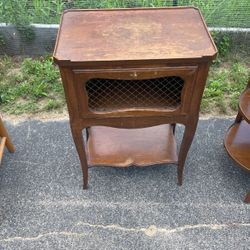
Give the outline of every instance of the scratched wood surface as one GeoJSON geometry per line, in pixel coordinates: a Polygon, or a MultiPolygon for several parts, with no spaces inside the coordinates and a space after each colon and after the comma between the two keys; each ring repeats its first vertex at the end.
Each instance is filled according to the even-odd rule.
{"type": "MultiPolygon", "coordinates": [[[[70,120],[72,134],[82,167],[84,188],[88,187],[88,165],[103,165],[123,167],[133,165],[142,166],[161,163],[176,163],[177,167],[178,184],[182,185],[184,164],[195,133],[198,121],[200,104],[210,64],[218,53],[198,8],[180,8],[117,9],[111,10],[71,10],[64,13],[61,22],[54,54],[54,60],[59,66],[63,82],[70,120]],[[152,100],[148,100],[145,106],[139,107],[123,101],[139,95],[143,95],[143,101],[150,92],[145,94],[145,89],[140,90],[138,83],[132,91],[128,91],[126,95],[119,94],[119,98],[123,95],[118,106],[116,104],[116,95],[104,84],[99,81],[103,88],[102,95],[98,100],[107,100],[106,95],[110,96],[108,106],[103,101],[101,106],[90,107],[90,96],[86,86],[89,80],[97,78],[107,81],[113,80],[142,81],[146,79],[151,81],[159,81],[159,77],[172,77],[174,76],[180,77],[184,82],[179,103],[175,108],[168,106],[163,109],[161,105],[156,108],[148,105],[152,100]],[[174,137],[176,123],[182,123],[185,127],[183,138],[177,153],[174,137]],[[88,136],[86,149],[82,134],[83,128],[87,131],[88,136]],[[126,129],[123,134],[118,128],[126,129]],[[105,128],[100,126],[108,126],[113,128],[105,128]],[[149,128],[157,125],[163,125],[153,128],[149,128]]],[[[176,89],[176,82],[170,86],[176,89]]],[[[173,98],[179,98],[174,91],[173,98]]],[[[162,88],[158,91],[162,93],[162,88]]]]}
{"type": "Polygon", "coordinates": [[[141,129],[118,129],[107,127],[91,127],[89,130],[89,139],[87,145],[88,162],[90,166],[108,166],[127,167],[132,165],[137,166],[144,166],[165,163],[177,163],[178,159],[176,151],[176,142],[171,125],[160,125],[160,126],[141,129]]]}
{"type": "Polygon", "coordinates": [[[63,14],[56,47],[54,54],[54,58],[59,61],[66,60],[73,62],[119,61],[133,60],[172,59],[176,59],[214,57],[217,51],[207,29],[198,9],[189,7],[183,8],[173,8],[147,9],[111,10],[73,10],[67,11],[63,14]]]}

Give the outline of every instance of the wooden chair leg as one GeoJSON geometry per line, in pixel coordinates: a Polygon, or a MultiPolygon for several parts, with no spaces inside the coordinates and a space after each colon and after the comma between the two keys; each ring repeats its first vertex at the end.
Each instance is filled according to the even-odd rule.
{"type": "Polygon", "coordinates": [[[2,160],[5,144],[6,144],[6,137],[2,137],[1,139],[0,137],[0,165],[2,160]]]}
{"type": "Polygon", "coordinates": [[[82,169],[83,175],[83,189],[87,189],[88,185],[88,167],[86,154],[85,149],[84,142],[82,134],[82,129],[78,127],[73,127],[75,126],[71,125],[71,130],[74,142],[78,153],[82,169]]]}
{"type": "Polygon", "coordinates": [[[179,185],[181,186],[183,182],[183,176],[184,166],[187,155],[188,152],[193,140],[195,133],[198,121],[198,119],[195,119],[191,122],[193,123],[187,123],[189,124],[185,126],[185,129],[181,145],[179,153],[177,170],[178,184],[179,185]]]}
{"type": "Polygon", "coordinates": [[[6,137],[6,141],[5,144],[7,148],[9,151],[9,152],[13,153],[15,150],[15,148],[11,140],[11,138],[10,138],[6,129],[0,116],[0,137],[6,137]]]}
{"type": "Polygon", "coordinates": [[[242,118],[242,116],[239,111],[236,117],[235,122],[236,123],[237,123],[241,122],[242,118]]]}
{"type": "Polygon", "coordinates": [[[250,191],[249,191],[246,196],[244,200],[244,202],[249,204],[250,202],[250,191]]]}

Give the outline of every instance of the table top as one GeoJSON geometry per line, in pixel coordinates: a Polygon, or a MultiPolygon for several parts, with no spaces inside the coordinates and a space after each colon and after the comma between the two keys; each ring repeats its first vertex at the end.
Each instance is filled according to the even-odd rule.
{"type": "Polygon", "coordinates": [[[129,9],[89,10],[69,10],[65,12],[62,17],[56,45],[54,53],[54,59],[59,64],[64,61],[75,62],[94,62],[127,61],[156,60],[201,59],[211,60],[216,57],[217,50],[204,22],[199,10],[192,7],[177,7],[175,8],[151,8],[129,9]]]}

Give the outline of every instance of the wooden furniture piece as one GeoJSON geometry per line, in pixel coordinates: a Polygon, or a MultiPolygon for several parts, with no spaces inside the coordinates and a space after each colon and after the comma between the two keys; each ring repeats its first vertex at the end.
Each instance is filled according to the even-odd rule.
{"type": "Polygon", "coordinates": [[[178,184],[182,184],[184,163],[195,133],[198,120],[200,104],[210,64],[217,54],[217,50],[198,9],[189,7],[177,8],[120,9],[104,10],[70,10],[63,13],[54,53],[54,61],[59,65],[65,92],[73,138],[80,158],[83,174],[84,188],[87,188],[88,178],[88,166],[109,166],[126,167],[131,165],[142,166],[164,163],[173,163],[178,165],[178,184]],[[185,125],[185,133],[178,153],[174,135],[176,122],[185,125]],[[83,128],[87,130],[87,141],[85,144],[82,135],[83,128]]]}
{"type": "MultiPolygon", "coordinates": [[[[224,143],[226,149],[230,157],[245,171],[250,172],[250,78],[247,87],[241,95],[239,102],[239,110],[236,118],[234,124],[230,127],[225,136],[224,143]]],[[[245,198],[245,203],[250,203],[250,190],[245,198]]]]}
{"type": "Polygon", "coordinates": [[[2,159],[5,146],[6,146],[9,151],[9,152],[13,153],[15,150],[14,145],[13,145],[6,129],[3,123],[1,115],[0,116],[0,165],[2,160],[2,159]]]}

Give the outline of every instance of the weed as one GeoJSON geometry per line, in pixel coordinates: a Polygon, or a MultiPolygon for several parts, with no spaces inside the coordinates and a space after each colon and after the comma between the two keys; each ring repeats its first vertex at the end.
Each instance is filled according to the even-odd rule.
{"type": "Polygon", "coordinates": [[[48,100],[48,101],[44,108],[46,111],[49,111],[61,108],[62,106],[62,102],[54,99],[52,99],[48,100]]]}
{"type": "Polygon", "coordinates": [[[219,54],[219,56],[224,57],[226,57],[228,55],[230,48],[230,39],[228,35],[222,35],[221,33],[212,31],[211,34],[217,47],[219,54]]]}
{"type": "Polygon", "coordinates": [[[212,109],[211,108],[211,101],[209,99],[205,98],[203,98],[201,104],[201,108],[200,106],[202,113],[211,113],[212,109]]]}
{"type": "MultiPolygon", "coordinates": [[[[14,62],[12,58],[8,57],[4,57],[0,59],[0,103],[2,111],[15,114],[19,114],[27,112],[32,113],[43,111],[58,110],[65,106],[64,95],[58,69],[54,65],[50,56],[45,58],[35,59],[26,58],[18,64],[14,62]]],[[[250,68],[247,59],[242,58],[240,63],[236,56],[233,60],[224,60],[219,67],[214,65],[210,68],[210,72],[201,105],[201,109],[203,113],[211,113],[216,114],[220,113],[227,114],[231,114],[237,110],[238,106],[238,99],[241,92],[246,86],[248,78],[250,75],[250,68]]]]}
{"type": "Polygon", "coordinates": [[[30,25],[25,25],[17,24],[16,26],[17,30],[19,33],[22,40],[26,42],[30,42],[34,40],[35,38],[35,33],[33,29],[30,25]]]}
{"type": "Polygon", "coordinates": [[[237,111],[238,109],[239,97],[240,93],[236,93],[238,92],[234,93],[231,95],[230,103],[229,103],[232,110],[237,111]]]}
{"type": "MultiPolygon", "coordinates": [[[[202,102],[201,109],[203,113],[212,113],[214,111],[226,114],[230,114],[238,109],[239,96],[246,86],[248,79],[250,75],[250,67],[244,63],[228,61],[225,61],[221,63],[220,67],[214,66],[211,67],[207,85],[205,89],[202,102]]],[[[244,59],[241,60],[244,61],[244,59]]]]}
{"type": "Polygon", "coordinates": [[[32,9],[31,9],[29,4],[29,0],[14,0],[8,1],[4,0],[0,0],[0,5],[1,9],[0,12],[2,15],[3,20],[4,18],[4,22],[14,24],[24,25],[28,25],[31,21],[31,16],[30,16],[32,9]]]}
{"type": "Polygon", "coordinates": [[[2,32],[0,32],[0,48],[4,48],[2,47],[6,46],[6,43],[4,35],[3,36],[2,32]]]}
{"type": "MultiPolygon", "coordinates": [[[[34,10],[32,18],[33,18],[33,22],[38,23],[58,23],[60,19],[60,15],[61,15],[66,3],[66,1],[65,1],[59,0],[48,1],[40,0],[32,0],[32,5],[34,10]]],[[[71,1],[67,1],[68,3],[69,2],[71,1]]]]}
{"type": "Polygon", "coordinates": [[[227,113],[227,109],[226,105],[225,98],[224,98],[219,97],[215,98],[215,104],[219,110],[219,113],[225,114],[227,113]]]}
{"type": "Polygon", "coordinates": [[[250,25],[250,21],[249,17],[250,13],[250,7],[249,0],[243,0],[239,1],[233,0],[180,0],[176,1],[170,0],[45,0],[0,0],[0,22],[15,23],[13,24],[22,23],[59,23],[61,14],[64,9],[73,8],[112,8],[145,7],[150,7],[171,6],[176,3],[180,6],[187,5],[192,5],[201,9],[202,12],[208,25],[214,27],[244,27],[248,28],[250,25]]]}
{"type": "Polygon", "coordinates": [[[18,114],[25,112],[36,112],[44,110],[49,110],[62,107],[64,104],[63,92],[58,69],[54,66],[51,58],[33,60],[28,58],[23,60],[23,62],[16,68],[10,58],[6,57],[0,60],[0,88],[1,108],[6,112],[18,114]],[[9,67],[10,63],[12,67],[9,67]]]}

